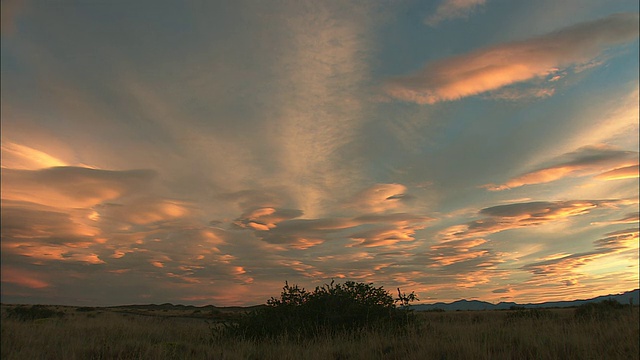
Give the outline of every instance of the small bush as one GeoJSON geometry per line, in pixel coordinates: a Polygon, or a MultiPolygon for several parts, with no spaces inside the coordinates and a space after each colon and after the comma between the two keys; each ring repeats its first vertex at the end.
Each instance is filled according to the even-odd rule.
{"type": "Polygon", "coordinates": [[[357,283],[349,280],[343,284],[336,284],[332,282],[309,292],[303,288],[285,283],[280,298],[272,298],[267,301],[267,306],[249,313],[236,321],[226,323],[224,332],[228,335],[240,336],[250,338],[269,338],[287,336],[296,338],[368,328],[380,328],[397,329],[414,320],[408,304],[417,299],[414,293],[407,295],[399,292],[397,300],[381,287],[375,287],[370,283],[357,283]],[[396,309],[395,303],[400,303],[400,307],[396,309]]]}
{"type": "Polygon", "coordinates": [[[574,313],[576,318],[582,320],[587,320],[591,319],[600,320],[619,317],[625,306],[613,299],[608,299],[595,303],[587,303],[579,306],[574,313]]]}
{"type": "Polygon", "coordinates": [[[20,306],[7,310],[8,317],[17,319],[23,321],[42,319],[56,317],[64,317],[64,312],[60,311],[56,311],[42,305],[34,305],[30,307],[24,306],[20,306]]]}

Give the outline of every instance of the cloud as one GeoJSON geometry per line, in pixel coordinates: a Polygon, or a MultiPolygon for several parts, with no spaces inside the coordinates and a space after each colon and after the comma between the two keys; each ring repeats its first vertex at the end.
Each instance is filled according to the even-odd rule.
{"type": "Polygon", "coordinates": [[[487,0],[443,0],[436,9],[434,13],[425,18],[424,22],[428,25],[434,27],[443,21],[458,18],[466,18],[479,7],[485,4],[487,0]]]}
{"type": "Polygon", "coordinates": [[[350,217],[325,217],[309,219],[296,219],[304,213],[300,210],[269,207],[260,207],[249,209],[233,221],[233,228],[252,230],[257,238],[274,245],[280,245],[299,250],[305,249],[322,244],[327,241],[332,241],[348,239],[354,240],[358,243],[349,246],[363,246],[367,247],[392,245],[400,241],[413,241],[416,230],[423,229],[433,218],[426,216],[407,213],[390,213],[389,210],[397,207],[397,202],[404,199],[403,194],[397,194],[398,191],[405,191],[405,187],[398,184],[379,184],[358,194],[349,205],[350,209],[355,209],[364,214],[350,217]]]}
{"type": "Polygon", "coordinates": [[[505,288],[499,288],[501,289],[496,289],[492,290],[492,293],[501,294],[507,293],[511,292],[511,289],[505,288]]]}
{"type": "Polygon", "coordinates": [[[69,165],[63,161],[42,151],[23,145],[7,141],[3,141],[1,146],[2,158],[2,168],[9,168],[23,170],[33,170],[52,167],[57,167],[69,165]]]}
{"type": "Polygon", "coordinates": [[[251,228],[255,230],[266,231],[277,227],[277,224],[283,221],[288,220],[302,216],[303,214],[302,210],[292,209],[278,209],[271,207],[260,207],[248,211],[244,213],[238,218],[234,222],[235,225],[242,228],[251,228]]]}
{"type": "Polygon", "coordinates": [[[457,240],[488,235],[512,229],[534,226],[539,226],[550,222],[559,221],[571,217],[586,214],[598,208],[610,208],[625,202],[621,200],[568,200],[566,201],[542,201],[518,203],[494,206],[482,209],[478,214],[490,216],[480,219],[471,221],[465,224],[452,226],[440,231],[438,237],[444,241],[457,240]]]}
{"type": "Polygon", "coordinates": [[[101,217],[106,217],[110,220],[132,224],[140,225],[147,224],[175,219],[187,216],[190,210],[182,202],[150,197],[143,197],[141,198],[136,198],[123,204],[119,204],[107,203],[97,206],[92,216],[93,220],[97,220],[101,217]]]}
{"type": "Polygon", "coordinates": [[[605,234],[605,237],[595,241],[594,243],[596,247],[602,249],[623,250],[630,249],[638,247],[639,233],[639,228],[630,228],[628,229],[620,230],[612,232],[605,234]]]}
{"type": "Polygon", "coordinates": [[[510,101],[519,101],[531,99],[538,99],[550,97],[555,94],[555,89],[551,87],[537,87],[523,88],[505,87],[488,93],[487,98],[492,99],[510,101]]]}
{"type": "Polygon", "coordinates": [[[59,244],[60,240],[67,242],[75,242],[76,240],[94,236],[98,233],[98,229],[86,218],[90,212],[87,210],[79,209],[73,210],[75,216],[66,211],[60,209],[41,206],[31,203],[16,202],[3,200],[1,217],[3,242],[7,241],[11,238],[18,239],[26,239],[30,238],[45,239],[45,238],[58,239],[54,242],[59,244]]]}
{"type": "Polygon", "coordinates": [[[2,283],[10,283],[18,285],[24,287],[35,289],[39,289],[46,288],[51,286],[48,282],[44,281],[41,274],[17,268],[5,266],[2,266],[2,270],[1,275],[2,283]]]}
{"type": "Polygon", "coordinates": [[[352,198],[345,206],[349,208],[353,208],[365,212],[380,212],[394,209],[400,207],[403,201],[411,198],[405,194],[407,189],[404,185],[392,183],[390,184],[376,184],[362,191],[352,198]]]}
{"type": "Polygon", "coordinates": [[[640,220],[640,212],[633,212],[635,213],[630,213],[628,214],[624,217],[619,219],[608,221],[601,221],[592,223],[592,224],[597,225],[602,224],[606,225],[617,224],[625,224],[639,222],[640,220]]]}
{"type": "Polygon", "coordinates": [[[559,276],[563,277],[568,276],[574,272],[580,267],[601,257],[606,254],[612,251],[607,249],[601,250],[565,255],[550,259],[532,263],[522,266],[523,270],[531,272],[533,275],[552,276],[559,276]]]}
{"type": "Polygon", "coordinates": [[[629,166],[617,168],[603,173],[596,176],[596,179],[607,180],[614,180],[634,178],[638,178],[640,175],[640,165],[637,164],[629,166]]]}
{"type": "Polygon", "coordinates": [[[335,237],[335,233],[354,226],[353,222],[345,218],[321,218],[317,219],[294,219],[280,222],[274,228],[250,226],[255,232],[257,238],[273,245],[281,245],[299,249],[304,249],[322,244],[327,240],[335,237]]]}
{"type": "Polygon", "coordinates": [[[105,201],[112,200],[142,189],[155,177],[155,172],[148,170],[135,170],[121,171],[103,170],[80,167],[54,167],[38,170],[26,170],[2,169],[2,180],[3,186],[2,199],[22,201],[26,201],[56,207],[81,208],[90,207],[105,201]]]}
{"type": "Polygon", "coordinates": [[[617,150],[601,146],[589,146],[578,149],[574,152],[568,153],[553,161],[552,164],[523,174],[513,178],[502,184],[486,184],[481,186],[491,191],[499,191],[528,185],[544,183],[555,181],[570,176],[583,176],[599,172],[605,170],[610,170],[599,175],[595,178],[604,179],[611,179],[637,176],[637,169],[638,165],[632,166],[626,165],[638,163],[638,153],[636,152],[617,150]]]}
{"type": "Polygon", "coordinates": [[[624,254],[629,250],[636,254],[638,249],[639,228],[630,228],[607,233],[604,237],[593,242],[595,249],[591,251],[568,254],[555,254],[551,255],[532,263],[526,264],[520,268],[529,272],[535,276],[529,282],[538,282],[542,281],[546,282],[555,281],[562,283],[566,286],[573,286],[578,284],[577,278],[584,276],[580,272],[580,268],[597,260],[606,261],[604,258],[610,259],[617,254],[624,254]]]}
{"type": "Polygon", "coordinates": [[[350,238],[359,242],[355,246],[373,247],[394,245],[398,242],[405,241],[411,241],[415,240],[414,235],[417,230],[423,229],[427,226],[423,224],[412,224],[408,223],[395,223],[384,226],[378,226],[371,229],[349,235],[350,238]]]}
{"type": "Polygon", "coordinates": [[[320,217],[332,197],[341,198],[340,192],[350,192],[354,182],[362,177],[360,168],[356,163],[357,157],[351,155],[348,147],[357,136],[367,116],[365,102],[358,94],[367,90],[370,73],[369,57],[371,53],[371,19],[375,17],[374,6],[344,2],[294,2],[287,5],[287,9],[279,20],[285,33],[283,46],[276,50],[278,54],[272,70],[277,76],[271,112],[277,122],[275,135],[272,139],[280,170],[278,181],[287,185],[296,201],[295,207],[303,210],[308,217],[320,217]]]}
{"type": "Polygon", "coordinates": [[[544,35],[525,40],[507,43],[428,63],[423,70],[416,74],[389,80],[384,87],[390,96],[400,100],[422,104],[431,104],[442,101],[454,100],[498,89],[508,85],[546,76],[568,68],[590,62],[608,47],[632,41],[638,37],[638,13],[623,13],[609,16],[598,20],[581,23],[544,35]]]}

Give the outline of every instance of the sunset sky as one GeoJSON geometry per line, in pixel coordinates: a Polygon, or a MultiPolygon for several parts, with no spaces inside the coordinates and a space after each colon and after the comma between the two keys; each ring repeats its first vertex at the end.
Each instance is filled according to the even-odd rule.
{"type": "Polygon", "coordinates": [[[637,0],[234,1],[2,1],[1,106],[2,201],[1,224],[1,302],[100,306],[151,303],[230,306],[259,304],[278,294],[285,281],[311,289],[326,282],[351,280],[415,292],[423,303],[469,299],[526,303],[591,297],[638,289],[639,153],[639,6],[637,0]]]}

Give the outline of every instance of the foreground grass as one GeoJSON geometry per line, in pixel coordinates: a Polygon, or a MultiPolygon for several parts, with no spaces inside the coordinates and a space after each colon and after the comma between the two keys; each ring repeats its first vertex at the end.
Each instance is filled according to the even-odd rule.
{"type": "Polygon", "coordinates": [[[123,313],[116,309],[96,309],[89,311],[79,311],[71,307],[50,307],[65,314],[61,317],[24,321],[6,316],[11,305],[3,305],[1,329],[1,359],[251,359],[527,359],[639,359],[639,319],[637,307],[605,319],[575,319],[573,309],[546,310],[540,313],[504,311],[433,313],[418,313],[419,319],[416,326],[403,333],[370,330],[349,334],[328,334],[310,339],[293,340],[287,337],[269,341],[257,341],[216,336],[216,325],[202,314],[190,312],[151,312],[123,313]]]}

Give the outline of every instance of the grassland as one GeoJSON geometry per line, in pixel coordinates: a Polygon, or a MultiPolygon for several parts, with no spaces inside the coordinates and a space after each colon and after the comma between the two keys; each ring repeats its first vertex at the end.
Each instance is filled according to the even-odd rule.
{"type": "Polygon", "coordinates": [[[254,359],[528,359],[639,359],[639,307],[627,307],[612,316],[581,319],[574,317],[575,309],[554,309],[539,311],[521,311],[425,312],[416,314],[419,318],[416,324],[405,332],[395,333],[379,330],[368,330],[347,334],[327,334],[309,339],[280,338],[275,340],[261,341],[219,336],[220,322],[238,315],[241,310],[198,309],[173,307],[157,308],[82,308],[55,306],[45,307],[55,313],[51,318],[21,319],[15,316],[15,305],[2,304],[1,355],[2,360],[23,359],[254,359]]]}

